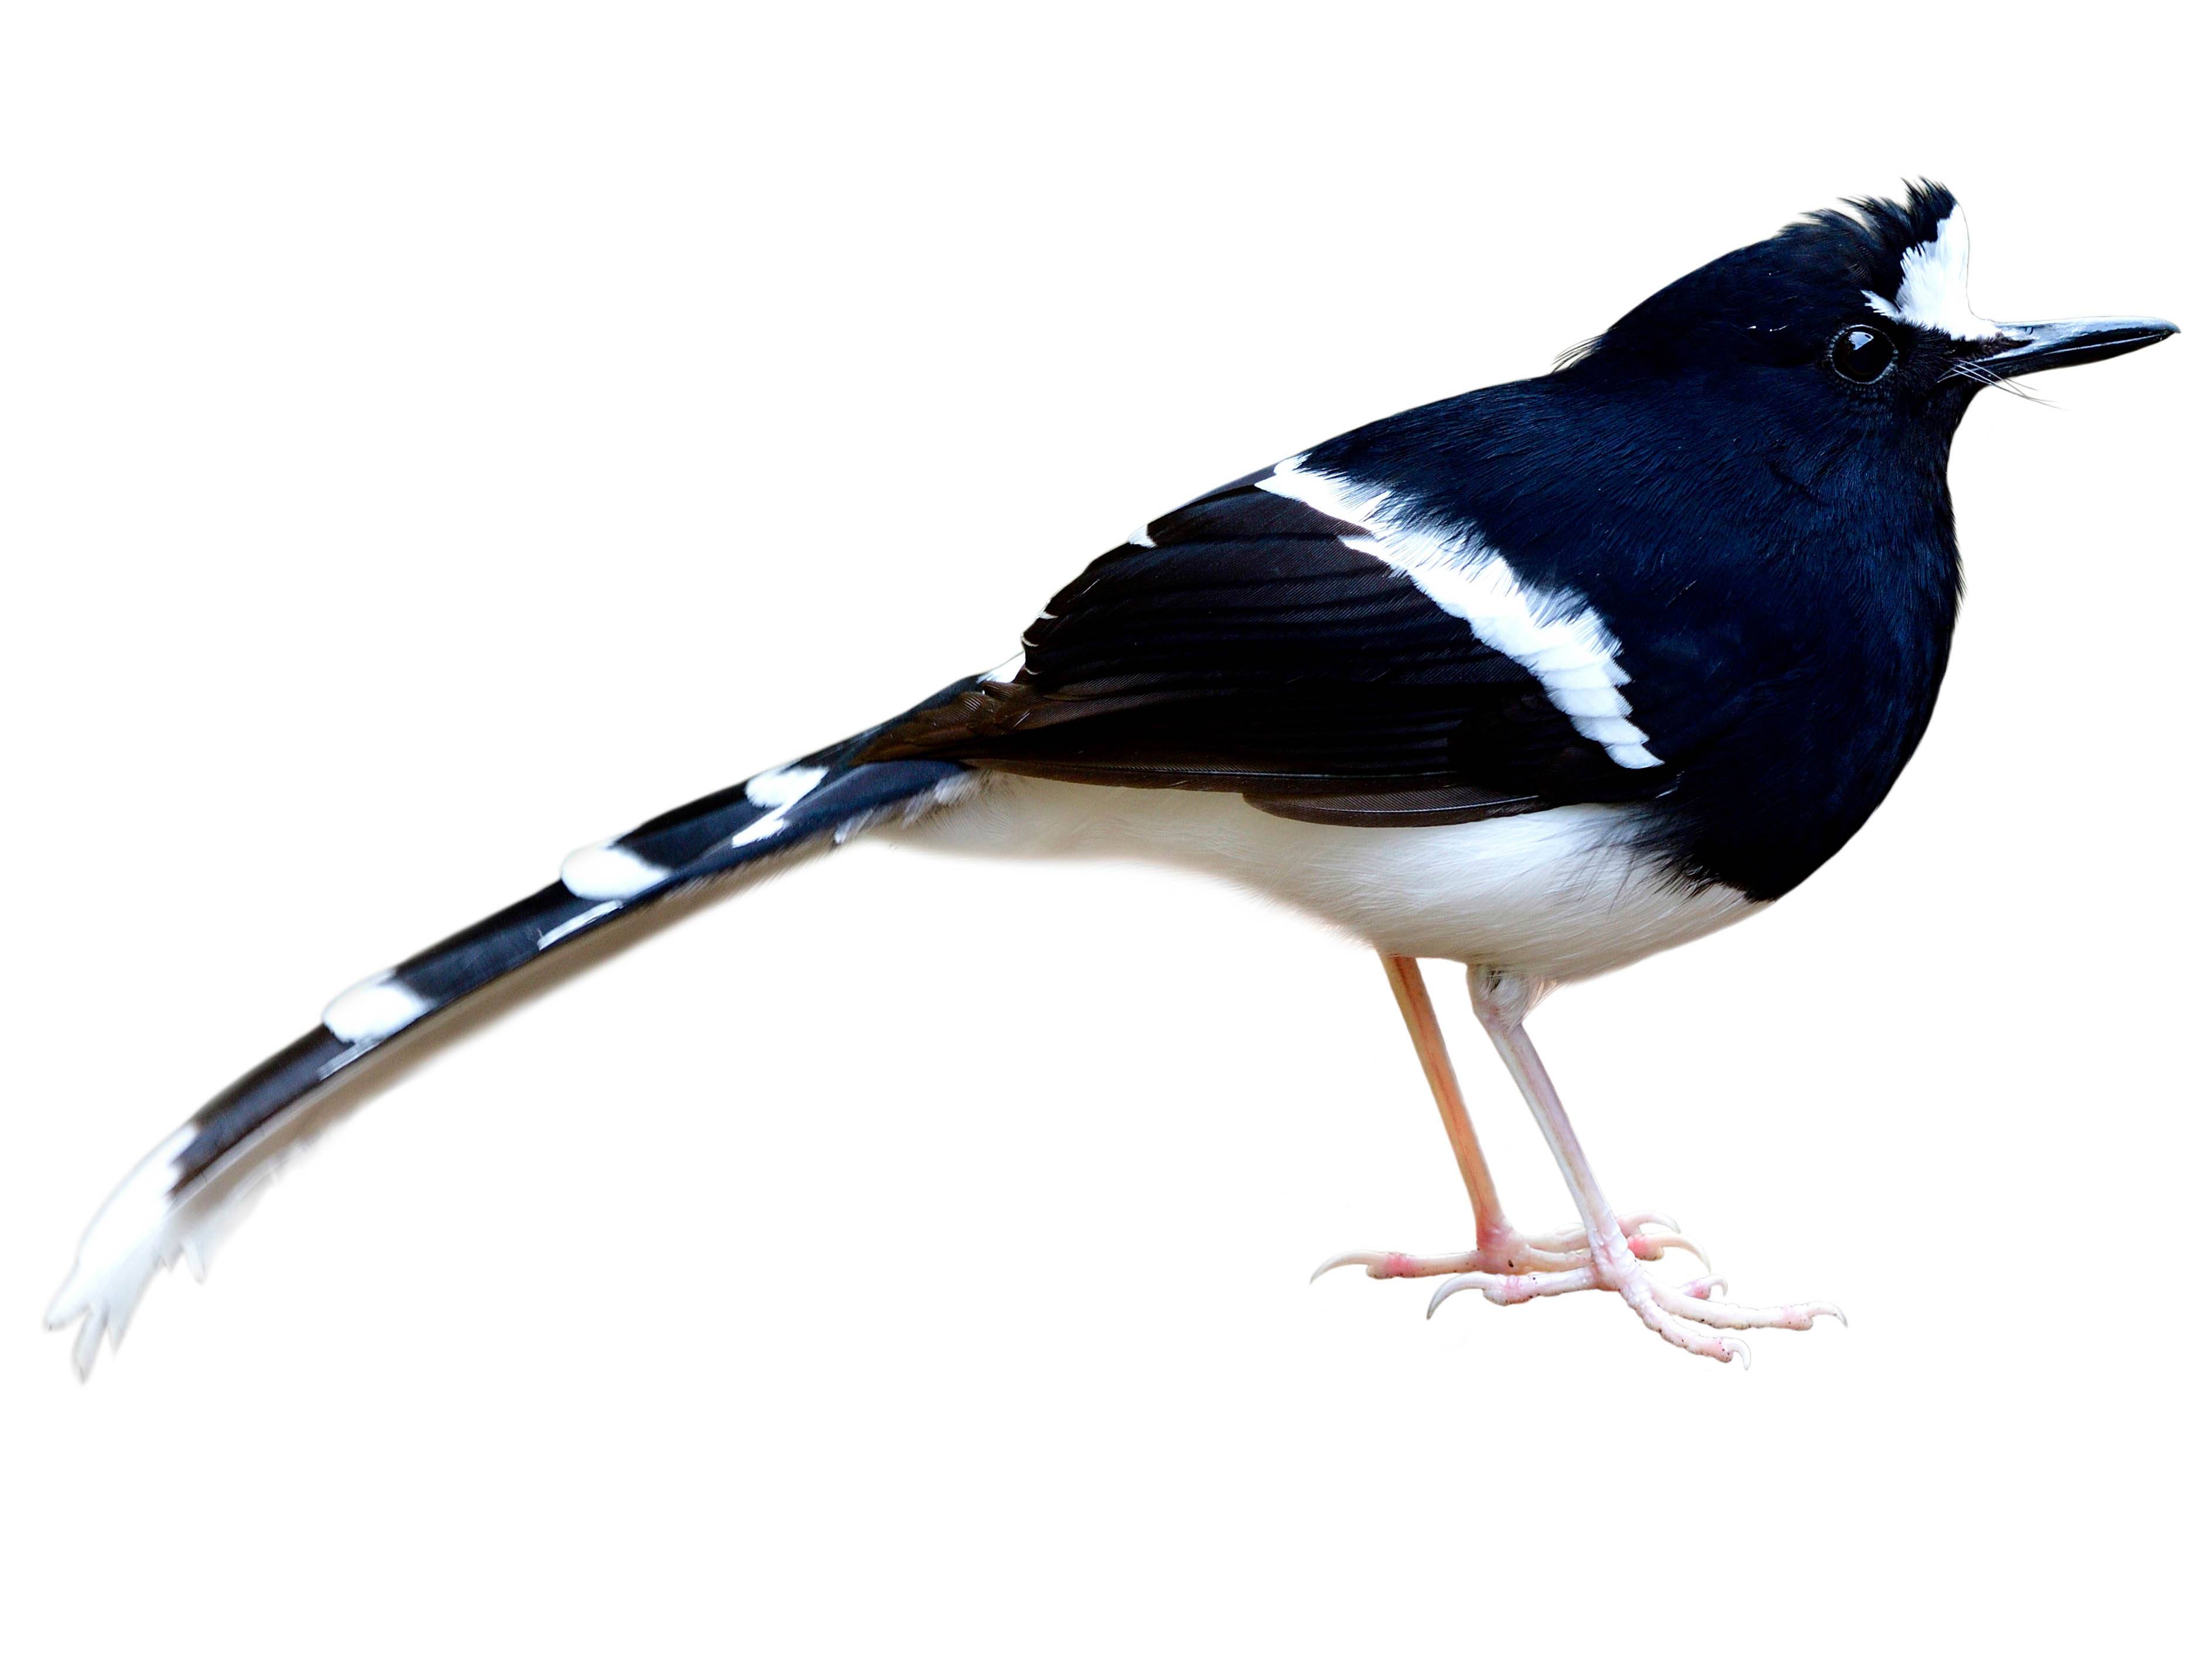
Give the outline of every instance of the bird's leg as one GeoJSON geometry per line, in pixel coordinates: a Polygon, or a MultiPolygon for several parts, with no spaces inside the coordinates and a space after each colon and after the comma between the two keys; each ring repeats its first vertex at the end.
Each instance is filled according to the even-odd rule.
{"type": "Polygon", "coordinates": [[[1677,1346],[1723,1361],[1750,1356],[1742,1341],[1705,1328],[1808,1329],[1820,1314],[1844,1317],[1832,1304],[1809,1304],[1759,1309],[1741,1307],[1711,1299],[1718,1281],[1701,1280],[1685,1286],[1669,1286],[1647,1275],[1622,1222],[1613,1212],[1524,1025],[1525,1014],[1541,988],[1527,981],[1477,969],[1469,970],[1474,1008],[1534,1115],[1573,1195],[1587,1237],[1586,1265],[1567,1273],[1507,1275],[1483,1270],[1470,1271],[1439,1287],[1430,1309],[1462,1289],[1479,1289],[1492,1302],[1507,1304],[1575,1289],[1600,1288],[1620,1293],[1650,1328],[1677,1346]]]}
{"type": "MultiPolygon", "coordinates": [[[[1340,1267],[1360,1266],[1374,1279],[1475,1273],[1512,1275],[1555,1273],[1588,1267],[1592,1261],[1588,1237],[1582,1228],[1534,1237],[1521,1234],[1508,1222],[1472,1124],[1419,964],[1413,958],[1383,953],[1381,960],[1427,1079],[1474,1213],[1476,1247],[1471,1252],[1425,1258],[1396,1252],[1351,1252],[1334,1258],[1316,1271],[1315,1277],[1340,1267]]],[[[1655,1260],[1668,1248],[1681,1248],[1703,1255],[1662,1216],[1635,1214],[1618,1223],[1626,1249],[1641,1260],[1655,1260]]]]}

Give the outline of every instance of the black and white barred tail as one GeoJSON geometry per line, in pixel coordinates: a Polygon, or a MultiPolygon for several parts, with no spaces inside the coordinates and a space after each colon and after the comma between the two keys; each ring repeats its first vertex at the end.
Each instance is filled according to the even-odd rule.
{"type": "Polygon", "coordinates": [[[916,759],[862,763],[853,759],[877,733],[872,731],[655,817],[626,834],[576,852],[562,863],[561,879],[341,994],[325,1009],[321,1024],[226,1087],[140,1163],[100,1210],[82,1240],[76,1266],[46,1315],[50,1328],[82,1319],[73,1353],[80,1376],[88,1374],[104,1334],[117,1345],[155,1272],[183,1257],[198,1277],[222,1232],[284,1158],[319,1129],[341,1087],[379,1069],[363,1062],[395,1054],[441,1015],[514,973],[645,908],[701,884],[831,847],[880,822],[919,817],[963,793],[972,775],[957,763],[916,759]]]}

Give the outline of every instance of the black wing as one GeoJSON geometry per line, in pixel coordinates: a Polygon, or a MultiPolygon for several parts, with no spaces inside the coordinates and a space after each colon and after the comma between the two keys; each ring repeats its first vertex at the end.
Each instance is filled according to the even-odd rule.
{"type": "Polygon", "coordinates": [[[1439,607],[1404,571],[1346,543],[1360,528],[1261,486],[1258,473],[1186,505],[1101,558],[1054,598],[1024,637],[1021,670],[1007,679],[965,682],[885,729],[867,758],[951,758],[988,769],[1100,783],[1237,791],[1265,811],[1316,821],[1380,824],[1459,822],[1582,801],[1649,798],[1668,786],[1672,768],[1624,769],[1561,713],[1528,669],[1476,638],[1467,622],[1439,607]]]}

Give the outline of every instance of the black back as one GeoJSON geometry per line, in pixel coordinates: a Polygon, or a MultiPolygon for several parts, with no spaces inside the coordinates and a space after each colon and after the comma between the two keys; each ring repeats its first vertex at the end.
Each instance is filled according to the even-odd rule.
{"type": "Polygon", "coordinates": [[[1943,340],[1895,326],[1900,360],[1877,386],[1852,385],[1827,362],[1837,331],[1869,317],[1868,294],[1894,295],[1905,251],[1930,239],[1955,204],[1940,186],[1920,185],[1903,201],[1818,215],[1671,283],[1547,376],[1468,393],[1369,424],[1316,447],[1298,465],[1389,497],[1400,520],[1449,537],[1478,536],[1531,591],[1595,611],[1613,638],[1634,717],[1659,764],[1629,769],[1576,729],[1526,667],[1483,644],[1404,574],[1358,548],[1356,528],[1267,489],[1261,473],[1189,504],[1098,561],[1054,599],[1025,638],[1024,667],[1010,684],[969,683],[889,728],[876,750],[1100,781],[1239,790],[1267,809],[1352,823],[1433,823],[1599,799],[1650,801],[1648,831],[1689,881],[1723,881],[1761,899],[1787,892],[1844,844],[1887,793],[1927,726],[1948,654],[1960,586],[1946,471],[1952,434],[1978,381],[1953,374],[1943,340]]]}

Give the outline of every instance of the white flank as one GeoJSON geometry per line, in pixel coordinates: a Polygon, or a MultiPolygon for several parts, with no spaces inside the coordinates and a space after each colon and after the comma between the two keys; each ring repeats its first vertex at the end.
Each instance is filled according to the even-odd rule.
{"type": "Polygon", "coordinates": [[[662,883],[671,872],[611,842],[602,842],[577,850],[564,860],[561,868],[561,881],[575,897],[593,901],[628,899],[662,883]]]}
{"type": "Polygon", "coordinates": [[[1963,210],[1955,208],[1940,224],[1935,237],[1908,250],[1900,261],[1901,282],[1893,302],[1866,289],[1863,295],[1874,309],[1890,319],[1961,339],[1988,338],[2002,332],[1997,326],[1972,313],[1968,296],[1969,237],[1963,210]]]}
{"type": "Polygon", "coordinates": [[[321,1021],[331,1035],[345,1042],[356,1043],[380,1041],[392,1035],[430,1011],[430,1004],[387,970],[359,983],[339,994],[325,1009],[321,1021]]]}
{"type": "Polygon", "coordinates": [[[1740,920],[1762,908],[1726,884],[1691,885],[1645,846],[1650,810],[1638,805],[1581,805],[1456,825],[1375,828],[1311,823],[1265,814],[1230,792],[1118,788],[998,775],[960,805],[896,831],[912,845],[995,856],[1138,858],[1224,878],[1312,915],[1380,950],[1492,967],[1537,979],[1566,981],[1604,972],[1740,920]]]}
{"type": "Polygon", "coordinates": [[[793,765],[760,774],[747,782],[744,790],[748,800],[757,805],[771,809],[788,808],[819,785],[828,773],[823,768],[793,765]]]}
{"type": "Polygon", "coordinates": [[[1146,549],[1154,548],[1157,544],[1149,534],[1149,527],[1146,525],[1127,538],[1128,544],[1146,549]]]}
{"type": "Polygon", "coordinates": [[[1549,699],[1583,736],[1602,745],[1616,764],[1636,770],[1662,763],[1648,748],[1646,734],[1630,720],[1631,706],[1620,689],[1630,678],[1617,664],[1618,644],[1598,613],[1571,591],[1545,592],[1522,584],[1504,558],[1471,527],[1446,535],[1408,520],[1394,503],[1389,490],[1355,487],[1349,480],[1303,469],[1303,455],[1281,463],[1259,486],[1304,503],[1368,533],[1342,537],[1345,546],[1376,557],[1403,573],[1444,611],[1464,621],[1478,641],[1517,663],[1539,679],[1549,699]]]}

